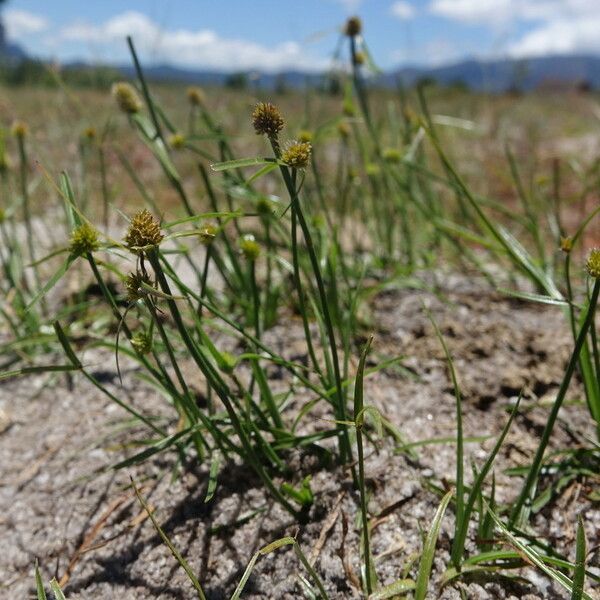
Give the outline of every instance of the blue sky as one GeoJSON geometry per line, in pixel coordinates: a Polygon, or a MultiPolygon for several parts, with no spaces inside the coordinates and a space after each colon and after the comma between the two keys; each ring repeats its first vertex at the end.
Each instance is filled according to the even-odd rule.
{"type": "Polygon", "coordinates": [[[97,62],[119,63],[128,61],[124,35],[132,34],[145,63],[167,63],[188,68],[210,68],[230,71],[256,68],[272,71],[293,68],[316,70],[327,67],[339,38],[341,25],[349,14],[359,14],[363,20],[365,38],[379,66],[385,69],[408,64],[435,65],[453,62],[465,57],[530,56],[550,54],[600,53],[600,0],[302,0],[293,2],[288,0],[9,0],[4,10],[4,18],[9,39],[19,43],[31,54],[60,61],[80,59],[97,62]]]}

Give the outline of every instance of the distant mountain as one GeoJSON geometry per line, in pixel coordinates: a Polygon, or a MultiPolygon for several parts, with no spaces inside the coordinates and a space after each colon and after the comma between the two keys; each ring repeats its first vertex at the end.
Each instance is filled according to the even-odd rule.
{"type": "Polygon", "coordinates": [[[489,61],[467,60],[454,64],[431,68],[408,67],[384,74],[380,80],[385,85],[392,85],[400,81],[406,85],[411,85],[421,79],[429,78],[445,85],[463,84],[473,89],[495,92],[504,91],[514,88],[525,90],[530,90],[543,85],[564,84],[578,84],[585,83],[594,88],[600,88],[600,57],[585,55],[558,55],[516,60],[509,59],[489,61]]]}
{"type": "MultiPolygon", "coordinates": [[[[221,85],[237,74],[211,70],[197,70],[180,68],[165,64],[144,67],[144,73],[150,79],[168,82],[181,82],[199,85],[221,85]]],[[[303,86],[307,83],[314,84],[323,79],[323,74],[308,73],[290,70],[277,73],[267,73],[256,71],[247,71],[243,73],[249,85],[270,89],[283,82],[287,86],[295,88],[303,86]]],[[[118,69],[128,77],[135,77],[135,71],[132,66],[122,66],[118,69]]]]}
{"type": "MultiPolygon", "coordinates": [[[[472,59],[453,64],[430,68],[413,66],[389,71],[368,80],[372,84],[395,88],[399,83],[410,86],[422,80],[431,80],[443,85],[464,85],[473,90],[499,92],[515,89],[527,91],[543,86],[547,87],[584,86],[600,90],[600,57],[589,55],[576,55],[570,56],[558,55],[518,60],[506,59],[487,61],[472,59]]],[[[186,69],[164,64],[144,66],[144,72],[148,78],[155,81],[174,82],[201,85],[241,84],[264,89],[300,88],[306,85],[323,87],[330,85],[331,73],[309,73],[298,71],[287,71],[274,74],[255,71],[249,71],[235,74],[222,71],[186,69]]],[[[10,56],[15,61],[26,57],[23,51],[17,46],[5,45],[0,55],[10,56]]],[[[112,66],[108,68],[129,78],[135,77],[134,68],[130,65],[112,66]]],[[[63,66],[64,69],[81,70],[93,66],[83,62],[75,62],[63,66]]]]}
{"type": "MultiPolygon", "coordinates": [[[[419,67],[407,67],[385,73],[375,78],[373,82],[390,88],[401,82],[405,85],[412,85],[422,79],[430,79],[444,85],[460,84],[465,85],[472,89],[499,92],[514,88],[527,91],[543,85],[578,84],[586,83],[593,88],[600,88],[600,57],[588,55],[576,55],[570,56],[559,55],[517,60],[507,59],[484,61],[473,59],[433,68],[419,67]]],[[[145,72],[150,79],[166,81],[175,81],[201,85],[221,85],[230,78],[231,74],[218,71],[183,69],[167,65],[145,67],[145,72]]],[[[324,82],[324,74],[305,73],[298,71],[287,71],[276,74],[253,72],[246,73],[248,84],[263,88],[272,89],[279,85],[283,85],[295,88],[307,85],[316,85],[324,82]]],[[[128,66],[118,68],[125,76],[134,76],[133,67],[128,66]]]]}

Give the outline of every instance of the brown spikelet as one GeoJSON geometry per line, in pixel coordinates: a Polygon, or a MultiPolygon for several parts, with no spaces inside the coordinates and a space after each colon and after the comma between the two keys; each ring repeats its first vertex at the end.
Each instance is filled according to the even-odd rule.
{"type": "Polygon", "coordinates": [[[270,138],[276,138],[279,132],[283,129],[285,122],[278,108],[270,103],[261,102],[256,105],[252,115],[252,120],[255,131],[259,135],[265,134],[270,138]]]}
{"type": "Polygon", "coordinates": [[[124,240],[128,248],[135,253],[141,253],[149,247],[158,246],[164,237],[161,231],[159,223],[147,209],[143,209],[133,217],[124,240]]]}

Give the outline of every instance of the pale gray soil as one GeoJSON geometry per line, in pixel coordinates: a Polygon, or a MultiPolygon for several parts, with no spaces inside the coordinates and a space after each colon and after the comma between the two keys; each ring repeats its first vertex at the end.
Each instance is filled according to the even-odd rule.
{"type": "MultiPolygon", "coordinates": [[[[133,475],[163,528],[200,578],[210,600],[229,598],[253,552],[283,535],[297,535],[298,542],[314,564],[332,599],[362,598],[354,583],[359,576],[358,501],[347,472],[297,453],[290,456],[299,477],[310,472],[316,498],[307,524],[298,524],[267,498],[249,468],[233,464],[223,466],[215,498],[206,504],[207,468],[191,461],[176,482],[171,482],[175,453],[166,453],[132,470],[100,472],[104,468],[140,450],[130,442],[143,437],[144,431],[127,423],[127,414],[76,375],[70,390],[64,377],[37,376],[0,383],[0,528],[4,548],[0,556],[0,597],[33,598],[33,565],[38,559],[45,579],[71,574],[64,591],[70,600],[98,598],[183,600],[196,597],[193,588],[157,535],[128,486],[133,475]]],[[[441,293],[409,290],[384,292],[372,301],[367,319],[376,335],[370,361],[403,354],[406,373],[390,367],[365,380],[365,401],[378,407],[409,442],[455,435],[455,403],[443,353],[422,304],[431,310],[454,357],[464,395],[464,424],[466,436],[493,435],[486,442],[466,444],[466,459],[481,464],[507,418],[507,412],[523,385],[527,393],[520,413],[496,462],[497,499],[509,502],[517,493],[519,480],[503,474],[506,468],[523,464],[531,457],[550,402],[555,394],[572,344],[560,309],[527,304],[490,294],[478,280],[438,274],[441,293]]],[[[455,473],[454,445],[438,444],[416,448],[417,458],[395,452],[396,442],[389,437],[368,448],[367,472],[372,490],[369,508],[375,519],[372,543],[380,582],[387,585],[400,577],[421,548],[423,529],[427,530],[440,498],[424,484],[450,485],[455,473]]],[[[600,505],[588,498],[599,482],[590,478],[573,481],[533,519],[535,533],[573,561],[577,515],[583,515],[590,549],[600,544],[600,505]]],[[[565,598],[569,596],[530,569],[520,572],[527,580],[487,579],[467,581],[440,591],[439,580],[448,563],[454,516],[450,505],[443,525],[434,566],[430,598],[459,599],[461,588],[467,598],[565,598]]],[[[250,599],[288,599],[304,597],[298,575],[304,571],[290,548],[260,558],[242,596],[250,599]]],[[[123,360],[124,387],[120,388],[112,354],[97,350],[86,353],[82,361],[115,393],[146,414],[172,417],[173,412],[163,398],[138,380],[134,367],[123,360]]],[[[552,439],[555,447],[576,447],[595,434],[575,381],[552,439]]],[[[299,361],[304,353],[300,323],[287,318],[265,336],[268,344],[299,361]]],[[[331,417],[324,409],[315,413],[315,427],[328,427],[331,417]]],[[[300,389],[288,416],[305,400],[300,389]]],[[[590,553],[590,565],[598,574],[598,554],[590,553]]],[[[598,597],[598,590],[589,585],[589,593],[598,597]]],[[[414,577],[415,565],[406,569],[414,577]]]]}

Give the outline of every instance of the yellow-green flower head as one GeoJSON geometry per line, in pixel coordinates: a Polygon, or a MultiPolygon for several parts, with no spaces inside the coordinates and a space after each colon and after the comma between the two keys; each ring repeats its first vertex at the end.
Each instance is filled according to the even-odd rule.
{"type": "Polygon", "coordinates": [[[87,140],[91,142],[94,141],[97,135],[96,129],[93,127],[88,127],[84,129],[83,133],[83,137],[87,140]]]}
{"type": "Polygon", "coordinates": [[[186,140],[185,136],[180,133],[175,133],[169,137],[169,144],[172,148],[177,150],[181,149],[185,146],[186,140]]]}
{"type": "Polygon", "coordinates": [[[260,253],[260,246],[252,234],[248,234],[243,236],[240,242],[240,248],[245,258],[249,261],[255,261],[259,257],[260,253]]]}
{"type": "Polygon", "coordinates": [[[366,62],[366,58],[364,53],[360,51],[359,51],[355,53],[353,61],[354,61],[354,64],[359,66],[364,64],[366,62]]]}
{"type": "Polygon", "coordinates": [[[204,103],[205,97],[203,90],[200,87],[194,86],[188,88],[186,93],[189,103],[193,106],[200,106],[204,103]]]}
{"type": "Polygon", "coordinates": [[[11,131],[12,135],[18,139],[23,139],[28,135],[29,129],[26,123],[22,121],[18,120],[12,124],[11,131]]]}
{"type": "Polygon", "coordinates": [[[310,161],[312,146],[309,142],[293,141],[288,144],[281,157],[283,162],[287,164],[290,167],[297,169],[301,169],[306,168],[310,161]]]}
{"type": "Polygon", "coordinates": [[[134,334],[131,339],[130,342],[133,348],[140,354],[148,354],[152,349],[152,339],[146,332],[140,331],[134,334]]]}
{"type": "Polygon", "coordinates": [[[99,249],[98,232],[94,227],[88,223],[83,223],[72,232],[69,249],[72,255],[79,256],[94,252],[99,249]]]}
{"type": "Polygon", "coordinates": [[[571,252],[573,246],[573,242],[572,237],[569,236],[565,237],[561,237],[560,240],[560,247],[561,251],[567,254],[571,252]]]}
{"type": "Polygon", "coordinates": [[[2,209],[0,206],[0,224],[4,222],[6,218],[6,212],[3,207],[2,209]]]}
{"type": "Polygon", "coordinates": [[[255,107],[252,116],[252,120],[255,131],[258,135],[266,135],[270,138],[276,138],[285,125],[284,120],[278,108],[274,105],[270,103],[259,102],[255,107]]]}
{"type": "Polygon", "coordinates": [[[349,136],[351,131],[350,128],[349,124],[345,121],[341,121],[338,125],[337,127],[338,133],[343,139],[347,139],[349,136]]]}
{"type": "Polygon", "coordinates": [[[375,163],[368,163],[365,168],[367,176],[372,177],[377,177],[381,172],[380,166],[375,163]]]}
{"type": "Polygon", "coordinates": [[[144,289],[143,284],[152,285],[152,281],[148,276],[144,275],[140,272],[131,273],[126,277],[124,282],[126,291],[127,301],[131,303],[138,301],[147,295],[147,291],[144,289]]]}
{"type": "Polygon", "coordinates": [[[129,226],[127,233],[124,239],[126,246],[133,252],[139,254],[143,253],[149,247],[158,246],[164,237],[161,231],[159,223],[147,209],[146,208],[134,215],[129,226]]]}
{"type": "Polygon", "coordinates": [[[344,29],[345,34],[349,37],[353,37],[357,36],[361,33],[362,29],[362,22],[360,18],[356,16],[353,16],[348,19],[345,25],[345,31],[344,29]]]}
{"type": "Polygon", "coordinates": [[[265,196],[261,196],[257,201],[256,206],[257,212],[262,215],[272,215],[274,211],[274,202],[265,196]]]}
{"type": "Polygon", "coordinates": [[[401,162],[402,156],[399,150],[395,148],[387,148],[383,150],[382,155],[383,158],[386,162],[395,164],[401,162]]]}
{"type": "Polygon", "coordinates": [[[355,116],[356,112],[356,110],[353,103],[349,98],[348,100],[344,100],[342,107],[342,111],[345,116],[350,117],[355,116]]]}
{"type": "Polygon", "coordinates": [[[207,246],[211,244],[215,239],[218,232],[218,228],[213,225],[208,224],[201,228],[199,235],[201,243],[207,246]]]}
{"type": "Polygon", "coordinates": [[[298,134],[298,140],[302,142],[312,142],[313,138],[313,134],[311,131],[307,130],[300,130],[298,134]]]}
{"type": "Polygon", "coordinates": [[[597,279],[600,278],[600,248],[593,248],[590,252],[587,260],[586,267],[588,274],[592,277],[597,279]]]}
{"type": "Polygon", "coordinates": [[[142,107],[142,102],[135,88],[130,84],[126,82],[118,82],[112,85],[112,94],[121,110],[125,113],[130,114],[134,114],[140,111],[142,107]]]}

